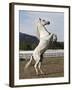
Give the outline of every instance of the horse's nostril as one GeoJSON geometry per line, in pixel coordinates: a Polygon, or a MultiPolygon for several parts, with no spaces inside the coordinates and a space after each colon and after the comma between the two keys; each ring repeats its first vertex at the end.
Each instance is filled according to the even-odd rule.
{"type": "Polygon", "coordinates": [[[50,21],[48,21],[48,24],[50,24],[50,21]]]}

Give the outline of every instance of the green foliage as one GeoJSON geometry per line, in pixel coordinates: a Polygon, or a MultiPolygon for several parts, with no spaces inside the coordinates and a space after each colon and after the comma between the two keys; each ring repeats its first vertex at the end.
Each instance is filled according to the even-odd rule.
{"type": "MultiPolygon", "coordinates": [[[[22,50],[34,50],[36,48],[37,44],[35,43],[31,43],[33,44],[26,42],[20,42],[19,45],[19,49],[22,50]]],[[[64,42],[52,42],[54,43],[50,43],[50,46],[49,44],[48,49],[64,49],[64,42]]]]}
{"type": "Polygon", "coordinates": [[[53,44],[52,42],[48,48],[49,49],[64,49],[64,42],[53,42],[53,44]]]}
{"type": "Polygon", "coordinates": [[[28,43],[21,42],[19,47],[21,51],[22,50],[32,50],[32,46],[28,43]]]}

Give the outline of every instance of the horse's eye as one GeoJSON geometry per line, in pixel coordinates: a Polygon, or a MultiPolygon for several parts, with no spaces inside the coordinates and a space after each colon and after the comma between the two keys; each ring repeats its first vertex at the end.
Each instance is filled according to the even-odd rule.
{"type": "Polygon", "coordinates": [[[46,21],[44,20],[43,20],[44,22],[46,21]]]}

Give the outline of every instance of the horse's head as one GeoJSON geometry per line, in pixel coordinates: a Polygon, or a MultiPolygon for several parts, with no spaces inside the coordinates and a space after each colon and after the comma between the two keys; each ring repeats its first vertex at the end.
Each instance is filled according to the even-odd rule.
{"type": "Polygon", "coordinates": [[[47,25],[51,24],[50,23],[50,21],[47,21],[44,19],[39,18],[40,23],[44,26],[47,25]]]}

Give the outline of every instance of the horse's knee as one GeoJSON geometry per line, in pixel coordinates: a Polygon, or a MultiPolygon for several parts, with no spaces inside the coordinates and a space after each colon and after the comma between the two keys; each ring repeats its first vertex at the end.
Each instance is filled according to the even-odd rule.
{"type": "Polygon", "coordinates": [[[40,60],[40,55],[34,55],[34,57],[33,55],[34,59],[36,62],[40,60]]]}

